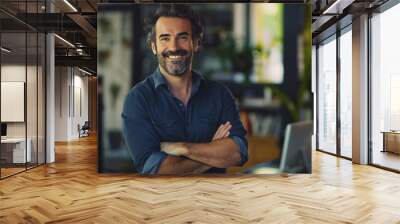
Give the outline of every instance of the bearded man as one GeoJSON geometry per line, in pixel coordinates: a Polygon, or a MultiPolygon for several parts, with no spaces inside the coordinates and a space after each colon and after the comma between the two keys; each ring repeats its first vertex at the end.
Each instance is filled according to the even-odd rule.
{"type": "Polygon", "coordinates": [[[246,132],[240,120],[238,108],[230,91],[224,86],[214,81],[205,79],[201,74],[192,70],[192,62],[194,54],[198,51],[203,39],[204,26],[198,16],[190,7],[180,4],[162,4],[148,23],[148,44],[158,61],[158,66],[152,74],[144,80],[134,86],[126,97],[122,114],[124,138],[137,171],[142,174],[181,174],[210,173],[224,173],[226,168],[233,166],[242,166],[248,159],[246,132]]]}

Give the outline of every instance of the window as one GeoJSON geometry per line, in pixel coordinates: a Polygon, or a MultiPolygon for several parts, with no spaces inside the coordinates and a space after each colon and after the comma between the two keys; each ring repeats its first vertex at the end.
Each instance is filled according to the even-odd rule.
{"type": "Polygon", "coordinates": [[[400,158],[399,154],[394,153],[400,146],[400,116],[400,105],[399,101],[400,91],[400,64],[398,60],[398,52],[400,52],[400,45],[398,41],[400,38],[400,30],[395,28],[400,20],[400,6],[399,4],[379,14],[374,14],[371,20],[371,61],[372,59],[371,68],[371,112],[370,110],[371,121],[372,159],[373,164],[387,167],[393,169],[400,170],[400,158]]]}
{"type": "Polygon", "coordinates": [[[340,37],[340,154],[345,157],[352,158],[352,37],[351,26],[348,27],[344,29],[340,37]]]}
{"type": "Polygon", "coordinates": [[[319,45],[318,52],[318,109],[318,149],[332,153],[336,153],[336,91],[336,46],[336,36],[333,36],[325,42],[319,45]]]}

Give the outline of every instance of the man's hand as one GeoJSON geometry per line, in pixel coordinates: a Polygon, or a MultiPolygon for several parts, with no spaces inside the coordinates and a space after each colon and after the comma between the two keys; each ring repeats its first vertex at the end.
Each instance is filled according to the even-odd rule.
{"type": "Polygon", "coordinates": [[[220,125],[213,137],[212,141],[228,137],[230,133],[229,131],[232,127],[232,126],[229,121],[224,124],[220,125]]]}
{"type": "Polygon", "coordinates": [[[185,143],[179,142],[176,143],[172,142],[162,142],[160,143],[161,151],[163,151],[169,155],[178,156],[183,156],[187,154],[187,149],[185,145],[185,143]]]}
{"type": "MultiPolygon", "coordinates": [[[[226,168],[238,164],[241,158],[239,151],[238,146],[232,139],[228,138],[231,127],[232,127],[229,121],[224,124],[220,125],[213,138],[211,142],[207,143],[196,143],[176,142],[178,143],[170,142],[161,142],[160,144],[161,150],[171,156],[182,157],[180,158],[186,157],[191,160],[199,162],[205,166],[201,166],[198,172],[203,172],[211,167],[226,168]]],[[[167,173],[170,171],[162,169],[162,173],[167,173]]]]}
{"type": "MultiPolygon", "coordinates": [[[[160,143],[161,151],[163,151],[169,155],[179,156],[183,156],[187,155],[188,151],[187,146],[182,142],[176,142],[178,143],[170,142],[162,142],[160,143]]],[[[225,138],[229,136],[230,132],[228,131],[230,130],[232,126],[229,121],[224,124],[220,125],[213,137],[212,141],[225,138]]]]}

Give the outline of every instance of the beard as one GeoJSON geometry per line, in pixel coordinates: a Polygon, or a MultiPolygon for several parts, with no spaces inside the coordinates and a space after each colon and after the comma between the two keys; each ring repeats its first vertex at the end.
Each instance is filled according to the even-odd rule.
{"type": "Polygon", "coordinates": [[[157,56],[158,62],[165,71],[169,74],[175,76],[181,76],[185,74],[188,70],[190,68],[191,60],[192,62],[193,53],[186,50],[177,50],[175,51],[166,51],[159,53],[157,53],[157,56]],[[168,58],[172,56],[173,57],[181,57],[178,59],[174,59],[168,58]]]}

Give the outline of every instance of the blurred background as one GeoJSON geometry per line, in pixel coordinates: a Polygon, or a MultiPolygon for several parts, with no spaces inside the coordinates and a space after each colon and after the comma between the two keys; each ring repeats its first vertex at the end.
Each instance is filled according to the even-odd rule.
{"type": "MultiPolygon", "coordinates": [[[[249,160],[243,168],[231,168],[227,171],[231,173],[242,172],[246,169],[260,163],[280,159],[285,128],[288,123],[312,119],[311,70],[311,7],[303,4],[261,3],[254,3],[210,4],[192,4],[192,8],[204,19],[206,28],[205,33],[205,41],[201,51],[194,58],[194,69],[202,73],[206,78],[223,83],[233,92],[240,110],[241,119],[248,132],[249,150],[249,160]]],[[[98,66],[99,116],[102,122],[99,122],[99,143],[100,147],[99,168],[100,172],[128,172],[133,171],[132,163],[123,141],[121,130],[122,126],[121,113],[124,100],[130,88],[150,75],[158,65],[156,59],[146,44],[146,34],[144,30],[144,19],[156,11],[158,4],[100,4],[98,8],[97,25],[98,37],[97,54],[98,66]]]]}

